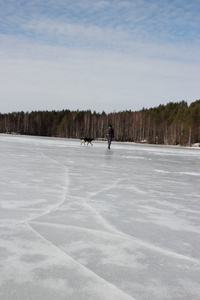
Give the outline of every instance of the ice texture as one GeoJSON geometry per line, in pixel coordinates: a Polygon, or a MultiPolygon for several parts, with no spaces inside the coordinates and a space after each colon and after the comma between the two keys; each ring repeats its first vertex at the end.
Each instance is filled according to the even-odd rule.
{"type": "Polygon", "coordinates": [[[94,141],[92,146],[81,145],[79,139],[69,139],[6,135],[0,134],[0,141],[0,300],[122,300],[200,300],[200,148],[194,148],[113,142],[109,151],[105,141],[94,141]]]}

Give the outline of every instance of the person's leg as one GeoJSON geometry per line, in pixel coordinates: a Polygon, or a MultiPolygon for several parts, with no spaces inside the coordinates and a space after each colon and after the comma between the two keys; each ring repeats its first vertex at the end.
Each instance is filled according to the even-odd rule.
{"type": "Polygon", "coordinates": [[[111,142],[112,138],[111,136],[108,136],[108,149],[110,149],[111,142]]]}

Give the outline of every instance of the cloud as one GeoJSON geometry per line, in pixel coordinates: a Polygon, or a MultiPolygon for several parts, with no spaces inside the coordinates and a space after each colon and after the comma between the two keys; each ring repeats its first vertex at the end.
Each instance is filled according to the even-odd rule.
{"type": "Polygon", "coordinates": [[[9,54],[1,63],[2,76],[1,81],[1,89],[2,109],[7,110],[8,103],[13,110],[46,110],[57,109],[61,110],[65,108],[73,110],[80,109],[88,109],[100,111],[104,110],[108,112],[129,109],[138,110],[143,107],[156,106],[165,101],[194,100],[198,97],[197,92],[200,88],[197,86],[198,66],[191,64],[180,63],[159,59],[153,60],[153,59],[119,53],[107,52],[68,48],[62,47],[38,45],[29,44],[30,50],[29,57],[23,51],[27,44],[23,45],[21,40],[18,53],[22,52],[20,57],[11,59],[9,54]]]}
{"type": "Polygon", "coordinates": [[[2,22],[0,38],[2,42],[1,50],[1,87],[0,98],[2,103],[1,110],[8,111],[14,110],[61,109],[65,108],[74,109],[89,109],[110,111],[128,109],[137,110],[143,107],[155,106],[165,102],[184,100],[189,101],[198,99],[200,90],[199,85],[199,25],[198,11],[199,5],[193,0],[189,2],[184,0],[180,6],[179,1],[148,1],[144,0],[130,1],[93,1],[89,0],[79,1],[69,1],[38,0],[25,2],[19,1],[1,1],[4,22],[2,22]]]}
{"type": "Polygon", "coordinates": [[[128,33],[132,39],[139,38],[143,41],[149,41],[153,39],[165,41],[170,37],[173,41],[177,39],[177,32],[184,31],[184,38],[190,37],[193,32],[197,35],[195,40],[198,40],[199,34],[199,20],[198,7],[200,10],[200,5],[194,1],[183,1],[181,6],[178,1],[166,1],[162,2],[158,1],[90,1],[41,1],[30,1],[25,4],[20,1],[5,2],[9,4],[4,4],[5,16],[5,21],[8,20],[8,27],[13,24],[20,30],[21,29],[24,34],[28,34],[30,28],[33,33],[35,27],[38,34],[38,29],[47,31],[47,25],[45,28],[45,22],[50,26],[48,31],[50,34],[51,28],[54,35],[56,27],[62,31],[61,26],[72,24],[78,28],[79,25],[84,28],[95,28],[99,27],[104,30],[112,29],[117,31],[120,30],[128,33]],[[136,31],[138,35],[134,35],[136,31]],[[42,26],[38,27],[40,23],[42,26]]]}

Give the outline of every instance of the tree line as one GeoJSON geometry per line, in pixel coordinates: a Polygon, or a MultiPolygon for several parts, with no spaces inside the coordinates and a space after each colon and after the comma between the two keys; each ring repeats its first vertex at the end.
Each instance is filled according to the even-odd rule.
{"type": "Polygon", "coordinates": [[[90,110],[84,111],[72,111],[68,110],[56,111],[42,111],[22,112],[15,112],[4,114],[0,114],[0,133],[13,133],[25,135],[47,136],[52,137],[74,138],[89,137],[96,139],[100,139],[105,138],[108,125],[112,124],[115,130],[115,141],[144,142],[154,144],[177,145],[189,145],[200,142],[200,99],[188,105],[186,101],[176,102],[169,102],[168,104],[148,109],[143,108],[141,111],[125,111],[109,113],[102,112],[102,113],[91,112],[90,110]]]}

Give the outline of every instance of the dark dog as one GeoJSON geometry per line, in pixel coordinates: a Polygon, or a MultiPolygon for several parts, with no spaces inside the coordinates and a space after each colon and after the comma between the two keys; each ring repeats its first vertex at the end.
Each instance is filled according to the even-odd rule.
{"type": "Polygon", "coordinates": [[[88,144],[86,145],[91,144],[93,147],[92,141],[94,140],[92,138],[88,138],[85,137],[81,138],[81,144],[84,144],[84,146],[86,142],[88,144]]]}

